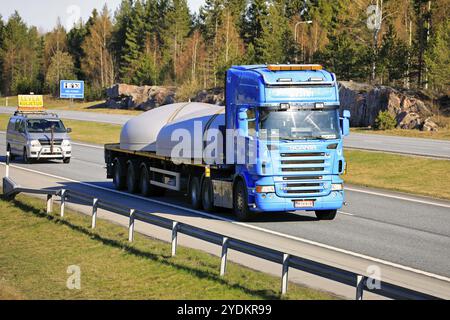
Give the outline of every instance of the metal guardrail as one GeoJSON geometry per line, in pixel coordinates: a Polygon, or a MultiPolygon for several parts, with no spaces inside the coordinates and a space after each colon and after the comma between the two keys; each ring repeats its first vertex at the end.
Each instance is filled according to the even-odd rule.
{"type": "Polygon", "coordinates": [[[9,177],[9,159],[7,155],[7,163],[6,176],[3,180],[3,195],[13,198],[20,193],[47,195],[47,213],[52,213],[54,198],[60,197],[60,216],[64,218],[66,202],[90,205],[92,206],[91,223],[92,230],[96,227],[98,208],[129,218],[128,235],[128,242],[134,242],[134,228],[136,220],[172,231],[172,256],[176,256],[179,233],[214,244],[222,247],[220,271],[220,276],[224,276],[226,272],[228,251],[233,250],[272,262],[281,264],[281,295],[287,294],[288,284],[288,273],[290,268],[316,275],[346,285],[355,286],[356,291],[355,300],[362,300],[364,291],[368,291],[392,299],[433,300],[441,298],[430,295],[383,281],[377,280],[380,284],[379,288],[374,288],[370,285],[371,277],[285,253],[277,250],[241,240],[166,218],[150,213],[128,208],[81,193],[63,189],[56,191],[23,188],[14,183],[9,177]]]}

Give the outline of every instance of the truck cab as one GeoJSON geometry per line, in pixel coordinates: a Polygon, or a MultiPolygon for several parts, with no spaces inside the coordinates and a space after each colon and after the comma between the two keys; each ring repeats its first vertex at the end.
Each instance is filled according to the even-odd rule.
{"type": "Polygon", "coordinates": [[[335,75],[325,70],[319,65],[262,65],[258,66],[233,66],[226,74],[226,129],[236,130],[249,141],[256,145],[256,155],[250,156],[254,161],[235,165],[234,194],[234,211],[243,221],[256,212],[295,211],[299,210],[314,211],[320,220],[333,220],[344,202],[344,187],[341,175],[345,173],[346,165],[343,152],[343,137],[349,134],[349,123],[350,113],[345,110],[341,118],[339,114],[340,103],[337,81],[335,75]]]}

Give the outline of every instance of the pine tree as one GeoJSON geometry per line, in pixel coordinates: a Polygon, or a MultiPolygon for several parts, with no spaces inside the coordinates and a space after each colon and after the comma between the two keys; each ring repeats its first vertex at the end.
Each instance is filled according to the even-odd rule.
{"type": "Polygon", "coordinates": [[[438,28],[433,35],[431,39],[430,45],[425,54],[425,62],[429,71],[429,81],[432,88],[444,92],[450,87],[450,53],[449,49],[450,37],[450,19],[447,18],[438,28]]]}
{"type": "Polygon", "coordinates": [[[87,25],[81,21],[76,25],[68,32],[67,37],[67,41],[68,51],[73,58],[74,62],[74,69],[75,75],[77,79],[85,79],[85,75],[83,74],[81,66],[81,62],[84,57],[84,52],[82,48],[82,45],[87,35],[88,31],[87,25]]]}
{"type": "Polygon", "coordinates": [[[164,42],[170,54],[170,60],[172,73],[174,81],[177,83],[180,69],[182,67],[180,63],[180,58],[188,36],[192,26],[192,18],[186,0],[173,0],[166,17],[168,25],[168,28],[165,33],[164,42]]]}

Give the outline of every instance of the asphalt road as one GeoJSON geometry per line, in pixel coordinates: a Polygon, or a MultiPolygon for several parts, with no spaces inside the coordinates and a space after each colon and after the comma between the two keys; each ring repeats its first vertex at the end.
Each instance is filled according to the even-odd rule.
{"type": "MultiPolygon", "coordinates": [[[[293,239],[300,238],[357,253],[450,278],[450,202],[358,187],[348,187],[347,192],[348,206],[343,208],[338,218],[331,222],[318,221],[310,214],[298,214],[286,213],[261,215],[251,226],[287,236],[293,239]]],[[[81,190],[89,187],[85,184],[102,188],[103,193],[113,189],[112,182],[105,178],[103,149],[99,147],[75,144],[73,161],[69,166],[55,161],[29,165],[22,164],[19,159],[15,165],[55,176],[70,189],[81,190]]],[[[117,202],[139,209],[154,210],[146,200],[111,191],[109,195],[117,202]]],[[[187,207],[182,195],[175,195],[158,199],[164,202],[187,207]]],[[[230,212],[220,212],[216,214],[220,219],[234,220],[230,212]]],[[[5,150],[4,134],[0,134],[0,150],[5,150]]]]}
{"type": "MultiPolygon", "coordinates": [[[[352,133],[350,136],[345,138],[345,147],[357,149],[388,152],[424,156],[450,159],[450,141],[403,137],[388,136],[368,134],[352,133]]],[[[109,123],[121,125],[125,123],[134,116],[122,115],[105,114],[90,112],[68,111],[63,111],[51,110],[64,119],[109,123]]],[[[7,114],[12,114],[16,108],[8,107],[0,107],[0,113],[7,114]]]]}

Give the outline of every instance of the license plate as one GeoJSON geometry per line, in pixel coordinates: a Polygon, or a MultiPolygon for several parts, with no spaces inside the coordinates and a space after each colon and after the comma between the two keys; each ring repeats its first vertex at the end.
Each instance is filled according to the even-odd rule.
{"type": "Polygon", "coordinates": [[[303,208],[314,207],[314,201],[308,201],[304,200],[306,201],[295,201],[294,204],[295,208],[303,208]]]}

